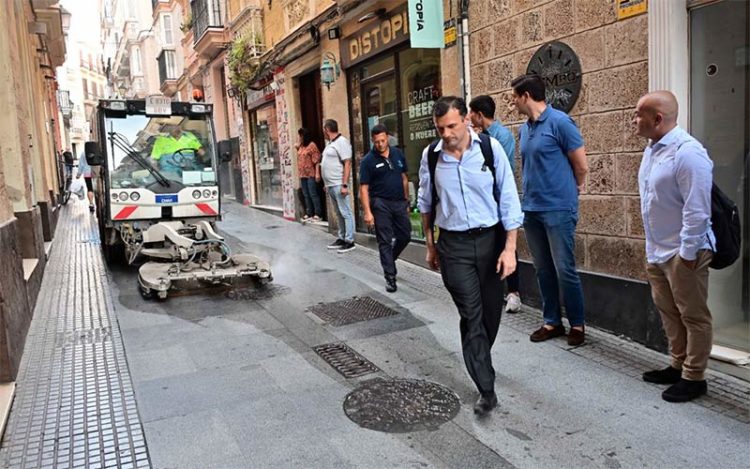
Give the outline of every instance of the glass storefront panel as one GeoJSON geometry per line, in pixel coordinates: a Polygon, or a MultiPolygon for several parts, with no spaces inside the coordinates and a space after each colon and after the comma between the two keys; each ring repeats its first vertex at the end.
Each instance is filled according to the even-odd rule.
{"type": "Polygon", "coordinates": [[[401,120],[403,128],[403,148],[409,169],[408,173],[411,213],[412,236],[417,239],[425,239],[421,224],[421,216],[417,208],[416,199],[419,179],[418,174],[419,166],[423,149],[438,136],[432,118],[432,108],[435,100],[441,96],[440,83],[440,54],[438,49],[408,49],[399,53],[399,69],[401,96],[401,120]]]}
{"type": "MultiPolygon", "coordinates": [[[[421,224],[421,217],[416,207],[419,166],[423,149],[437,137],[431,117],[433,102],[441,95],[440,84],[440,51],[436,49],[402,49],[396,52],[374,59],[348,71],[351,110],[354,121],[352,125],[352,142],[355,155],[355,178],[362,157],[371,147],[369,132],[372,127],[379,123],[386,125],[392,135],[391,144],[401,148],[407,160],[412,222],[412,238],[420,240],[424,239],[421,224]]],[[[357,208],[357,228],[364,231],[361,208],[357,208]]]]}
{"type": "Polygon", "coordinates": [[[724,1],[691,10],[690,15],[691,106],[690,113],[690,132],[703,143],[714,163],[714,182],[737,204],[743,224],[743,255],[734,265],[722,270],[711,270],[709,277],[709,304],[714,320],[714,339],[716,344],[750,351],[750,260],[748,253],[750,238],[750,179],[748,175],[750,154],[750,108],[748,90],[750,86],[750,47],[748,43],[749,7],[747,2],[724,1]]]}
{"type": "Polygon", "coordinates": [[[278,148],[278,136],[275,104],[270,104],[257,109],[253,114],[252,124],[253,130],[253,146],[258,196],[256,204],[274,207],[283,207],[280,159],[278,148]]]}

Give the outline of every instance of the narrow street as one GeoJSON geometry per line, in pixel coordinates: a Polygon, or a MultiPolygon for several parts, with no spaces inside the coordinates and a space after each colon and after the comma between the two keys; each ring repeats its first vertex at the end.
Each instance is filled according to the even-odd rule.
{"type": "MultiPolygon", "coordinates": [[[[477,420],[471,410],[476,396],[461,359],[457,314],[437,274],[399,260],[399,292],[386,295],[376,252],[361,246],[346,255],[325,250],[329,234],[233,203],[224,204],[225,220],[218,225],[236,252],[250,251],[271,261],[275,282],[261,290],[247,289],[178,295],[163,301],[146,301],[138,294],[135,268],[104,269],[94,223],[83,202],[64,208],[25,349],[14,402],[0,452],[1,467],[154,467],[158,468],[339,467],[606,467],[746,467],[750,393],[745,382],[717,373],[709,374],[709,395],[693,403],[674,405],[660,399],[661,387],[640,381],[642,370],[664,364],[663,355],[592,329],[587,344],[573,349],[560,339],[541,344],[530,343],[527,335],[538,323],[540,312],[530,309],[504,318],[493,356],[497,374],[498,407],[487,419],[477,420]],[[362,428],[346,416],[346,395],[375,378],[425,380],[447,388],[460,398],[460,411],[448,422],[411,431],[383,432],[362,428]],[[338,326],[309,311],[314,305],[367,296],[391,310],[389,316],[338,326]],[[312,347],[343,342],[380,370],[348,380],[320,357],[312,347]]],[[[411,403],[407,400],[392,412],[408,413],[411,403]]]]}

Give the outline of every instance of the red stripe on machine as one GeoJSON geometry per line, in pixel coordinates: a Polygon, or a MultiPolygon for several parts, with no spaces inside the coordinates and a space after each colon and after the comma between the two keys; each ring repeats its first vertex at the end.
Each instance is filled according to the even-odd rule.
{"type": "Polygon", "coordinates": [[[195,204],[202,213],[209,215],[216,215],[217,213],[209,204],[203,203],[202,203],[195,204]]]}
{"type": "Polygon", "coordinates": [[[127,206],[124,208],[113,217],[113,219],[117,220],[126,219],[139,207],[137,206],[127,206]]]}

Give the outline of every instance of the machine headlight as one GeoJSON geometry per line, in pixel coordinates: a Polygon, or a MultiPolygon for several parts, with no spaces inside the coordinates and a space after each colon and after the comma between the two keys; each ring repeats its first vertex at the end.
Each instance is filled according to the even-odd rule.
{"type": "Polygon", "coordinates": [[[191,113],[206,113],[207,111],[207,106],[202,104],[192,104],[191,107],[191,113]]]}
{"type": "Polygon", "coordinates": [[[124,202],[128,200],[128,193],[124,191],[120,193],[119,194],[119,200],[122,202],[124,202]]]}
{"type": "Polygon", "coordinates": [[[211,193],[213,197],[216,197],[218,195],[218,191],[217,190],[213,190],[212,193],[211,193]]]}
{"type": "Polygon", "coordinates": [[[113,201],[117,201],[118,197],[118,194],[113,192],[112,194],[111,192],[111,197],[113,201]]]}
{"type": "Polygon", "coordinates": [[[130,200],[134,202],[138,201],[140,198],[140,194],[137,192],[132,192],[130,195],[130,200]]]}
{"type": "Polygon", "coordinates": [[[201,196],[201,192],[198,190],[194,190],[192,193],[192,197],[195,199],[199,199],[201,196]]]}
{"type": "Polygon", "coordinates": [[[207,189],[203,191],[203,197],[205,198],[209,198],[211,197],[211,193],[210,190],[207,189]]]}

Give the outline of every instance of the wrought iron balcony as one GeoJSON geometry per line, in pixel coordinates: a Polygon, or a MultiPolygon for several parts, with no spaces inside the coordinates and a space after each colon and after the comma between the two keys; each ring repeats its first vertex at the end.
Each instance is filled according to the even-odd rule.
{"type": "Polygon", "coordinates": [[[198,43],[206,30],[211,27],[219,28],[223,28],[223,19],[219,0],[191,0],[191,7],[193,22],[193,35],[194,43],[198,43]]]}

